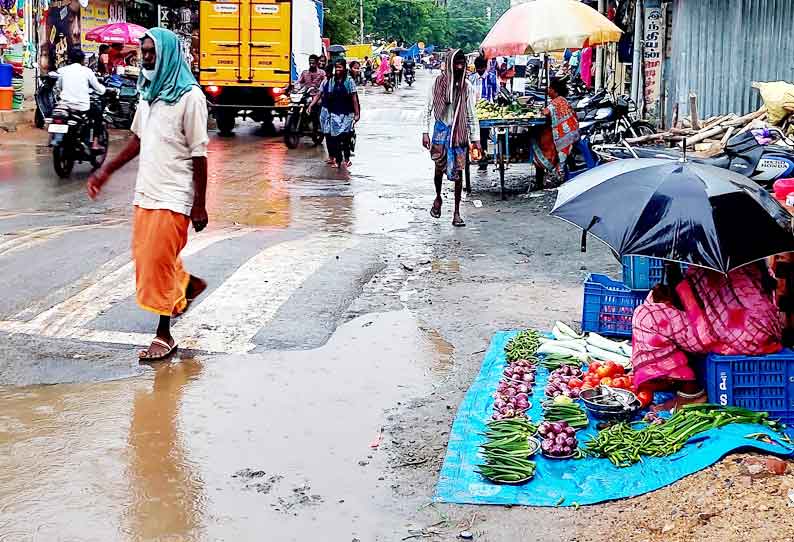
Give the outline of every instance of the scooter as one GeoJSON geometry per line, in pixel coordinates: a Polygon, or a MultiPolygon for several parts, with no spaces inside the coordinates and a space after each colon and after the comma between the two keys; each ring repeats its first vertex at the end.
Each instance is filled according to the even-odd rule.
{"type": "Polygon", "coordinates": [[[51,72],[39,77],[37,81],[37,87],[35,95],[36,109],[34,119],[35,126],[38,128],[44,128],[46,119],[51,116],[59,98],[59,92],[57,87],[57,83],[60,76],[55,72],[51,72]]]}
{"type": "MultiPolygon", "coordinates": [[[[53,164],[56,174],[61,178],[69,177],[73,169],[75,162],[90,162],[94,170],[100,167],[106,158],[109,139],[107,129],[104,122],[100,123],[99,133],[94,134],[89,112],[83,112],[73,111],[66,107],[59,104],[55,106],[51,118],[46,119],[48,124],[49,144],[53,153],[53,164]],[[96,138],[99,150],[92,149],[92,141],[96,138]]],[[[104,100],[99,96],[92,94],[92,109],[102,110],[104,100]]]]}
{"type": "MultiPolygon", "coordinates": [[[[702,158],[689,155],[686,159],[692,162],[707,164],[736,172],[746,176],[768,189],[776,180],[794,176],[794,142],[787,138],[779,128],[769,128],[749,131],[729,138],[722,154],[707,158],[702,158]],[[760,144],[758,138],[770,140],[768,144],[760,144]]],[[[615,159],[634,158],[657,158],[673,160],[680,160],[682,156],[681,150],[656,147],[638,147],[612,146],[599,149],[615,159]]]]}
{"type": "Polygon", "coordinates": [[[290,95],[290,107],[286,119],[284,127],[284,140],[287,147],[291,149],[297,148],[300,142],[301,137],[305,135],[310,135],[315,145],[320,145],[324,139],[324,135],[321,130],[318,115],[312,112],[310,106],[313,99],[313,95],[308,88],[293,91],[290,95]]]}
{"type": "Polygon", "coordinates": [[[406,83],[410,88],[415,81],[415,69],[413,65],[406,63],[403,70],[403,78],[406,83]]]}
{"type": "Polygon", "coordinates": [[[637,112],[636,104],[627,96],[619,96],[613,99],[603,90],[591,96],[586,97],[578,101],[574,106],[579,122],[580,133],[588,135],[594,143],[617,143],[623,139],[638,137],[655,133],[655,127],[650,123],[645,121],[632,119],[632,113],[637,112]]]}
{"type": "Polygon", "coordinates": [[[128,129],[131,127],[136,111],[139,99],[139,95],[136,82],[128,78],[119,76],[115,74],[106,78],[104,85],[108,88],[116,89],[116,93],[109,97],[104,113],[106,121],[115,128],[128,129]]]}

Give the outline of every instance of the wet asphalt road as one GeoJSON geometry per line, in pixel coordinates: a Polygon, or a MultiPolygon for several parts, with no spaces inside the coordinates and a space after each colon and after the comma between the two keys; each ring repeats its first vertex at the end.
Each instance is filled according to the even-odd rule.
{"type": "MultiPolygon", "coordinates": [[[[0,404],[0,540],[392,540],[404,521],[392,496],[395,486],[379,475],[387,459],[376,454],[385,409],[431,389],[433,378],[448,371],[452,349],[403,307],[414,265],[430,263],[430,237],[442,231],[454,235],[448,205],[441,223],[429,223],[425,213],[432,199],[432,165],[420,145],[420,116],[429,78],[425,76],[413,87],[385,96],[380,89],[364,91],[356,152],[350,173],[325,167],[323,150],[307,144],[289,151],[280,139],[259,137],[256,126],[243,124],[231,140],[211,135],[208,198],[210,228],[192,237],[184,253],[187,270],[205,278],[211,287],[172,330],[182,348],[181,360],[152,366],[137,364],[137,348],[150,342],[156,319],[134,305],[134,271],[129,257],[130,203],[137,162],[116,174],[97,203],[89,201],[83,189],[88,170],[79,166],[69,181],[55,178],[43,133],[30,131],[0,137],[0,404]]],[[[114,148],[126,136],[116,133],[114,148]]]]}

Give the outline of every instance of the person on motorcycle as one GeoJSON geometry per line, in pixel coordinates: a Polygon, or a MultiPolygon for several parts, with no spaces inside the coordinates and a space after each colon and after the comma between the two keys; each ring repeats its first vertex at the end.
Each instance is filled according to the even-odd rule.
{"type": "Polygon", "coordinates": [[[320,107],[319,102],[321,94],[320,91],[322,85],[326,79],[325,72],[319,68],[319,58],[316,54],[309,55],[309,68],[302,72],[296,84],[297,89],[307,89],[313,97],[309,107],[313,121],[317,127],[320,123],[320,107]]]}
{"type": "Polygon", "coordinates": [[[98,80],[94,72],[84,65],[85,55],[80,48],[72,48],[68,54],[69,64],[57,70],[59,77],[57,85],[60,92],[60,104],[66,106],[69,110],[82,113],[86,113],[94,134],[92,145],[92,150],[101,150],[97,137],[103,121],[101,109],[92,106],[90,96],[92,90],[101,95],[105,95],[106,89],[98,80]]]}
{"type": "Polygon", "coordinates": [[[392,72],[393,70],[395,81],[395,86],[398,87],[402,84],[403,66],[403,58],[398,54],[394,54],[391,60],[392,72]]]}
{"type": "Polygon", "coordinates": [[[373,68],[373,61],[368,56],[364,56],[364,85],[368,84],[372,82],[373,68]]]}
{"type": "MultiPolygon", "coordinates": [[[[469,76],[468,80],[474,92],[477,101],[484,100],[490,102],[494,101],[498,93],[498,88],[495,71],[487,70],[488,64],[486,58],[480,55],[474,60],[475,72],[469,76]]],[[[484,127],[480,127],[480,141],[482,148],[482,157],[479,163],[479,170],[483,171],[487,170],[488,161],[487,154],[487,146],[490,135],[490,128],[484,127]]]]}
{"type": "Polygon", "coordinates": [[[414,59],[411,57],[407,57],[403,62],[403,73],[406,77],[409,74],[413,75],[415,73],[415,69],[416,65],[414,59]]]}

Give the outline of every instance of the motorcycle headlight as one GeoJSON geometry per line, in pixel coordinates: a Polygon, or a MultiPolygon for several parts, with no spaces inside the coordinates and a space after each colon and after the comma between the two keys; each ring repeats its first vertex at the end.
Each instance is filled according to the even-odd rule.
{"type": "Polygon", "coordinates": [[[290,101],[294,103],[298,103],[302,102],[303,94],[298,93],[294,93],[290,95],[290,101]]]}

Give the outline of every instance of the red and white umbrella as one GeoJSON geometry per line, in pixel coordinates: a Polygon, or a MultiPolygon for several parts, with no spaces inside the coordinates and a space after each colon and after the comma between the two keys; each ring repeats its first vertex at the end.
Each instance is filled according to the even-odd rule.
{"type": "Polygon", "coordinates": [[[503,14],[482,42],[481,48],[488,57],[534,54],[580,48],[618,41],[622,33],[620,29],[596,10],[577,0],[533,0],[513,7],[503,14]]]}
{"type": "Polygon", "coordinates": [[[144,35],[147,29],[136,24],[119,22],[103,25],[90,30],[85,35],[86,40],[91,41],[108,44],[113,44],[117,43],[127,45],[138,45],[141,39],[144,35]]]}

